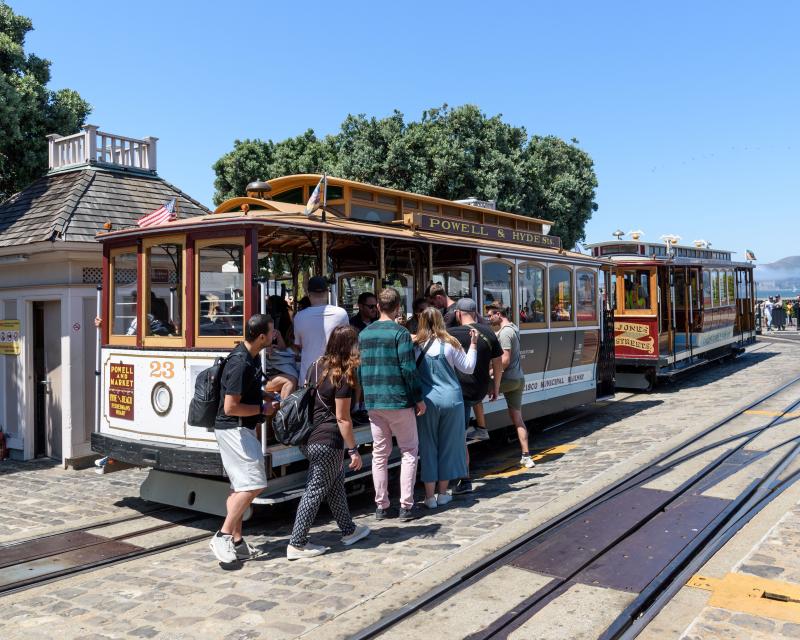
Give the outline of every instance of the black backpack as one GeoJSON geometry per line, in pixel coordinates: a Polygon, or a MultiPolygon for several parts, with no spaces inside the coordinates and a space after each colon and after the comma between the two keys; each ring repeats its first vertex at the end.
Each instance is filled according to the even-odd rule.
{"type": "Polygon", "coordinates": [[[199,373],[196,379],[194,396],[190,402],[187,419],[187,423],[191,426],[201,427],[212,430],[214,427],[221,400],[220,386],[224,368],[230,356],[217,358],[212,366],[199,373]]]}
{"type": "MultiPolygon", "coordinates": [[[[317,376],[315,375],[313,384],[307,380],[306,386],[297,390],[283,400],[272,420],[272,428],[276,438],[281,444],[295,446],[303,444],[308,438],[315,427],[314,420],[314,413],[315,401],[318,395],[317,388],[317,376]]],[[[332,414],[329,408],[323,402],[323,406],[332,414]]],[[[314,365],[316,375],[317,361],[314,365]]]]}

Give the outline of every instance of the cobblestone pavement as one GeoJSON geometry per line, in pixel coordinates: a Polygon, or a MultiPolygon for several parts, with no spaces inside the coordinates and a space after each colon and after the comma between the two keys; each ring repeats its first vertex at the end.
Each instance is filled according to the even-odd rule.
{"type": "Polygon", "coordinates": [[[138,497],[138,488],[147,473],[143,470],[133,469],[102,476],[89,469],[80,471],[64,470],[59,463],[51,460],[41,460],[22,462],[6,459],[0,464],[0,543],[39,535],[130,514],[132,509],[149,509],[153,507],[138,497]]]}
{"type": "MultiPolygon", "coordinates": [[[[543,449],[566,444],[574,446],[563,455],[546,458],[532,470],[519,470],[510,462],[519,454],[514,448],[479,445],[491,454],[481,465],[475,493],[405,525],[391,519],[375,523],[364,500],[355,517],[375,530],[369,538],[345,550],[326,510],[312,529],[312,541],[329,545],[333,551],[313,561],[286,562],[284,555],[291,519],[253,525],[247,539],[264,550],[266,555],[227,571],[215,562],[205,542],[81,575],[1,598],[0,638],[49,639],[57,628],[59,640],[115,638],[232,639],[292,638],[307,634],[316,638],[343,637],[348,616],[385,612],[385,598],[410,583],[424,591],[450,572],[460,561],[489,543],[502,543],[512,530],[536,527],[551,508],[599,480],[605,482],[634,457],[666,449],[668,440],[696,432],[797,373],[798,347],[778,342],[757,344],[754,351],[733,362],[710,367],[655,393],[634,395],[574,422],[535,437],[534,448],[543,449]]],[[[110,515],[121,495],[136,495],[137,472],[128,474],[113,489],[102,485],[116,481],[119,474],[101,478],[87,489],[81,475],[68,475],[61,495],[87,496],[84,508],[110,515]],[[95,493],[102,496],[95,507],[87,497],[95,493]]],[[[46,493],[36,509],[60,506],[58,519],[68,518],[63,498],[52,496],[45,482],[35,490],[46,493]]],[[[32,493],[22,482],[1,497],[9,504],[32,493]]],[[[28,477],[49,476],[54,470],[33,470],[28,477]]],[[[393,600],[393,606],[401,606],[406,600],[393,600]]]]}

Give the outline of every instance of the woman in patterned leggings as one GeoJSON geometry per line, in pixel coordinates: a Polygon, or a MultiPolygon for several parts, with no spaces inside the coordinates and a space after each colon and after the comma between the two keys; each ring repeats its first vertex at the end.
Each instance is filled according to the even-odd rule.
{"type": "Polygon", "coordinates": [[[346,445],[350,460],[349,469],[360,470],[362,463],[355,441],[350,410],[356,382],[356,374],[360,361],[358,346],[358,333],[349,325],[336,327],[331,334],[324,355],[309,368],[307,378],[309,383],[317,385],[317,396],[314,408],[314,427],[305,445],[299,447],[310,463],[305,491],[299,503],[293,530],[287,550],[287,559],[292,560],[322,555],[329,547],[308,543],[308,534],[322,502],[326,500],[341,531],[343,544],[350,545],[367,536],[371,530],[363,525],[355,525],[349,512],[344,485],[344,450],[346,445]]]}

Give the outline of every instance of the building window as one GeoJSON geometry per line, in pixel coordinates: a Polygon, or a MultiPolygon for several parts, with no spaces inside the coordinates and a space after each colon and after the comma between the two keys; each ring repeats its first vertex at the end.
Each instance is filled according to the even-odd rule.
{"type": "Polygon", "coordinates": [[[560,267],[551,267],[549,273],[550,318],[552,322],[571,322],[573,318],[572,273],[568,268],[560,267]]]}
{"type": "Polygon", "coordinates": [[[591,271],[579,270],[576,277],[577,320],[580,322],[597,322],[597,299],[596,295],[597,287],[596,273],[591,271]]]}
{"type": "Polygon", "coordinates": [[[531,263],[522,263],[518,269],[518,300],[520,325],[538,325],[542,327],[546,326],[545,307],[545,271],[544,267],[531,263]]]}
{"type": "Polygon", "coordinates": [[[238,244],[218,244],[200,248],[198,252],[198,299],[197,332],[198,336],[243,336],[244,273],[243,264],[243,247],[238,244]]]}
{"type": "Polygon", "coordinates": [[[512,283],[513,275],[511,265],[505,262],[492,260],[486,260],[482,265],[483,303],[485,316],[487,307],[497,302],[505,308],[507,316],[511,319],[512,299],[512,283]]]}
{"type": "Polygon", "coordinates": [[[127,335],[136,336],[137,286],[137,254],[135,248],[113,256],[111,261],[113,277],[112,291],[113,303],[111,330],[112,335],[127,335]]]}
{"type": "Polygon", "coordinates": [[[182,336],[182,313],[183,291],[182,277],[183,269],[183,248],[181,244],[173,243],[165,243],[152,246],[147,253],[149,290],[145,302],[147,318],[144,336],[182,336]]]}

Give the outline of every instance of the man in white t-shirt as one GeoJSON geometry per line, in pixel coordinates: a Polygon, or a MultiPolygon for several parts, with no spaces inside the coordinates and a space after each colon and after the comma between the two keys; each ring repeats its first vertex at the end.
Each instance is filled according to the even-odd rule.
{"type": "Polygon", "coordinates": [[[307,370],[314,361],[324,354],[329,336],[335,327],[349,324],[349,317],[346,311],[339,307],[328,304],[328,282],[323,276],[313,276],[308,283],[308,295],[312,306],[298,312],[294,319],[295,348],[301,352],[301,358],[299,374],[299,386],[305,384],[307,370]]]}

